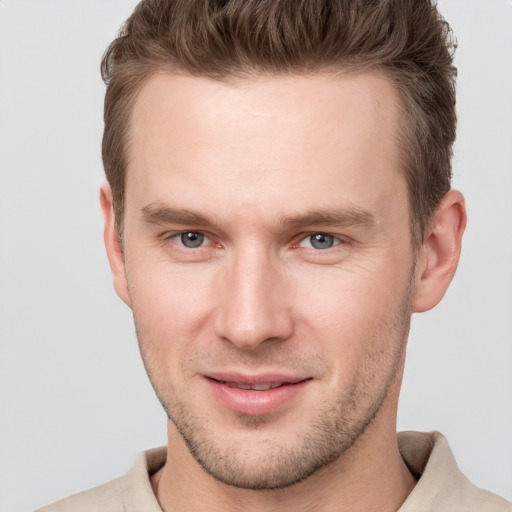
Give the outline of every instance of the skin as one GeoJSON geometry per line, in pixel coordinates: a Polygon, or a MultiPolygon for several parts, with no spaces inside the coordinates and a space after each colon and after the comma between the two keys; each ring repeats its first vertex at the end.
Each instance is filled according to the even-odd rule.
{"type": "Polygon", "coordinates": [[[464,201],[459,192],[448,192],[430,224],[420,251],[412,248],[406,183],[398,165],[395,130],[398,125],[398,98],[392,85],[382,76],[367,73],[358,75],[268,76],[226,84],[198,77],[155,75],[147,81],[134,105],[126,191],[123,252],[119,244],[108,185],[102,188],[101,201],[105,219],[105,240],[117,293],[132,308],[142,356],[153,386],[168,415],[169,456],[166,465],[151,480],[162,510],[241,510],[310,510],[393,511],[399,508],[416,483],[398,453],[395,420],[411,312],[428,310],[440,301],[456,269],[465,221],[464,201]],[[276,374],[292,376],[303,383],[293,396],[271,411],[236,411],[222,403],[213,391],[211,376],[227,373],[249,379],[276,374]],[[181,234],[191,232],[205,239],[197,248],[184,247],[181,234]],[[328,235],[326,248],[315,248],[311,235],[328,235]]]}

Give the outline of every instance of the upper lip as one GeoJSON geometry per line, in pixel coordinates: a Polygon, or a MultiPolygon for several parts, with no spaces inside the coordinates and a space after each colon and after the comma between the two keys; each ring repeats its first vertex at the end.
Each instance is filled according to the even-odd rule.
{"type": "Polygon", "coordinates": [[[204,375],[206,377],[221,382],[231,382],[248,386],[262,384],[294,384],[308,379],[310,377],[304,377],[283,373],[275,373],[253,374],[253,375],[234,372],[210,372],[204,375]]]}

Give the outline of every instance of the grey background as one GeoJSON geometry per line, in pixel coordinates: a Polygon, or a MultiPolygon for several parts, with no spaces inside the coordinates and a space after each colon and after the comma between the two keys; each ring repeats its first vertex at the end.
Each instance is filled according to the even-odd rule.
{"type": "MultiPolygon", "coordinates": [[[[102,243],[102,225],[98,203],[98,187],[103,179],[100,151],[104,87],[98,74],[101,54],[135,4],[132,0],[0,0],[0,511],[23,512],[123,474],[139,450],[165,443],[165,418],[147,380],[138,354],[130,312],[115,296],[102,243]]],[[[398,424],[400,429],[439,430],[447,435],[462,470],[477,484],[512,499],[512,147],[512,3],[508,0],[443,0],[439,5],[458,37],[459,95],[459,134],[454,165],[456,187],[465,192],[470,216],[460,269],[444,301],[434,311],[414,317],[398,424]]]]}

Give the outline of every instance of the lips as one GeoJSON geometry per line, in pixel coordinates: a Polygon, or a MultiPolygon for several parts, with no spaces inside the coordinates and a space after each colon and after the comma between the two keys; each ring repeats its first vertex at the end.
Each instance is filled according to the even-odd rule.
{"type": "Polygon", "coordinates": [[[283,385],[288,384],[283,382],[277,383],[270,383],[248,384],[240,382],[235,382],[221,381],[221,383],[229,387],[239,389],[248,390],[265,391],[270,389],[274,389],[283,385]]]}
{"type": "Polygon", "coordinates": [[[214,374],[206,376],[206,383],[209,391],[215,400],[222,408],[226,408],[234,412],[253,416],[266,415],[299,401],[301,396],[313,379],[282,375],[270,375],[248,376],[237,374],[214,374]]]}

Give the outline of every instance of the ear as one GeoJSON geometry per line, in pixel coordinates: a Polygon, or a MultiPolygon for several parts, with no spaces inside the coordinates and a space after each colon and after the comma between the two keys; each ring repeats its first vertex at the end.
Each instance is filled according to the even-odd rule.
{"type": "Polygon", "coordinates": [[[115,290],[119,297],[131,308],[131,302],[127,284],[124,259],[113,208],[112,192],[108,183],[104,183],[100,189],[100,203],[103,214],[104,222],[104,241],[109,262],[113,277],[113,282],[115,290]]]}
{"type": "Polygon", "coordinates": [[[416,263],[416,284],[413,302],[413,312],[421,312],[429,310],[438,304],[443,297],[455,273],[460,256],[462,237],[466,224],[467,219],[464,198],[461,193],[455,190],[451,190],[444,196],[427,229],[422,247],[416,263]]]}

